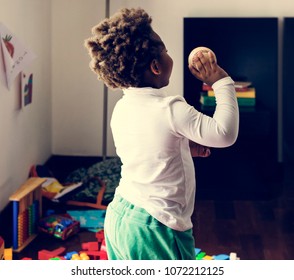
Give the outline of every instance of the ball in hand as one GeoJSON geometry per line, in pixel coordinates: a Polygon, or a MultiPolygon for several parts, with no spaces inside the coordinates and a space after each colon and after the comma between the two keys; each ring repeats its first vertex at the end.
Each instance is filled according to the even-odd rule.
{"type": "Polygon", "coordinates": [[[210,49],[206,47],[198,47],[194,49],[193,49],[189,55],[188,60],[188,64],[191,65],[192,65],[197,69],[196,65],[193,65],[193,62],[196,57],[196,54],[200,51],[201,51],[205,58],[206,59],[208,60],[209,59],[208,52],[211,52],[215,60],[216,61],[217,61],[215,53],[210,49]]]}

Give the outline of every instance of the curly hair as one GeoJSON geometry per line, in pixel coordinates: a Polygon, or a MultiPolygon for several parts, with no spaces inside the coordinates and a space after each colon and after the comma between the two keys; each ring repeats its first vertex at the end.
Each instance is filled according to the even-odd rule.
{"type": "Polygon", "coordinates": [[[105,19],[97,25],[92,28],[92,32],[93,36],[85,40],[85,46],[88,50],[91,58],[90,67],[93,72],[97,74],[99,80],[102,80],[109,88],[117,88],[138,87],[142,81],[143,75],[149,63],[158,56],[159,50],[163,43],[152,38],[151,18],[142,8],[132,9],[124,8],[109,18],[105,19]]]}

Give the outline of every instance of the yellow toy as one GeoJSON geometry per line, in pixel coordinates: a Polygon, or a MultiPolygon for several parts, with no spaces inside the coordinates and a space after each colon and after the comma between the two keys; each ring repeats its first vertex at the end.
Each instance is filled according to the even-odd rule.
{"type": "Polygon", "coordinates": [[[0,235],[0,260],[12,260],[12,254],[13,256],[12,249],[13,248],[6,248],[5,250],[5,244],[3,239],[0,235]]]}
{"type": "Polygon", "coordinates": [[[4,259],[7,260],[12,260],[13,258],[13,252],[12,248],[8,248],[4,249],[4,259]]]}
{"type": "Polygon", "coordinates": [[[81,254],[73,254],[71,258],[71,260],[88,260],[90,259],[88,255],[84,252],[79,253],[81,254]]]}

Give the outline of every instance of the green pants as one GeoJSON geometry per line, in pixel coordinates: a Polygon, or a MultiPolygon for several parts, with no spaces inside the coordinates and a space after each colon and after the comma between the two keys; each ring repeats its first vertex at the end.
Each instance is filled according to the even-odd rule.
{"type": "Polygon", "coordinates": [[[183,232],[174,230],[164,225],[149,214],[143,209],[133,205],[117,194],[114,199],[108,206],[106,213],[104,228],[105,233],[106,247],[109,260],[195,260],[194,240],[192,232],[192,229],[183,232]]]}

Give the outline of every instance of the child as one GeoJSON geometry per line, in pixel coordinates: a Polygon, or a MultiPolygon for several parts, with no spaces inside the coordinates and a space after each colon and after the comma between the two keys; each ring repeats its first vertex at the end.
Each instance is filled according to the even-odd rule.
{"type": "Polygon", "coordinates": [[[189,145],[191,141],[208,147],[227,147],[235,142],[238,132],[239,116],[233,81],[223,69],[218,66],[210,52],[208,60],[201,52],[197,55],[194,67],[189,64],[189,69],[195,77],[212,86],[215,92],[217,104],[213,117],[206,116],[187,104],[182,96],[166,96],[159,90],[168,85],[173,65],[173,61],[159,35],[152,29],[150,16],[142,9],[123,9],[111,17],[104,20],[92,29],[93,37],[86,40],[85,44],[92,59],[90,67],[108,87],[122,89],[124,94],[115,106],[111,120],[111,127],[117,154],[122,162],[121,179],[113,200],[108,206],[105,221],[106,246],[109,259],[126,260],[190,260],[195,259],[191,217],[194,209],[195,189],[195,173],[189,145]]]}

